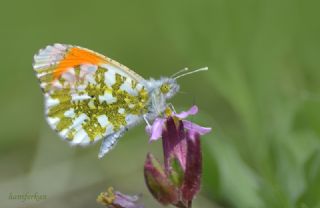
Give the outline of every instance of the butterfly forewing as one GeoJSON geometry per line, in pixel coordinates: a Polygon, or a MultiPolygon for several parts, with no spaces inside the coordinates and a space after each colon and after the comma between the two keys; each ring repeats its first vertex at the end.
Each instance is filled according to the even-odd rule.
{"type": "Polygon", "coordinates": [[[143,84],[143,78],[138,75],[124,66],[108,58],[87,49],[66,45],[56,44],[47,47],[39,52],[34,59],[34,69],[39,80],[45,96],[46,112],[47,120],[51,127],[58,132],[61,137],[73,144],[85,145],[96,141],[122,129],[135,124],[147,110],[148,94],[143,84]]]}

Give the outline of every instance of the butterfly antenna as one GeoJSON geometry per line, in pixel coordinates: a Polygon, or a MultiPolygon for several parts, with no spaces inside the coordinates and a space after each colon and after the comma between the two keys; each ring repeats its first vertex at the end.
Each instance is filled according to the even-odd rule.
{"type": "Polygon", "coordinates": [[[188,75],[202,71],[207,71],[208,69],[208,67],[204,67],[193,71],[187,72],[183,74],[177,75],[179,76],[174,77],[175,80],[184,76],[188,75]]]}
{"type": "Polygon", "coordinates": [[[176,76],[181,73],[189,70],[187,67],[182,69],[170,76],[172,79],[175,75],[176,76]]]}

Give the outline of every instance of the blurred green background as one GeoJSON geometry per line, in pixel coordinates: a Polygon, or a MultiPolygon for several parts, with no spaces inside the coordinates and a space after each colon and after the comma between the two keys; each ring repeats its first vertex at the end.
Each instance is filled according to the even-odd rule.
{"type": "Polygon", "coordinates": [[[140,1],[106,0],[78,1],[48,0],[26,1],[13,0],[0,2],[1,79],[0,84],[1,97],[0,108],[0,207],[52,207],[67,208],[74,207],[103,207],[95,203],[96,196],[109,185],[126,193],[142,193],[142,200],[146,207],[159,207],[145,187],[142,169],[146,154],[149,150],[161,157],[161,142],[149,144],[143,124],[127,133],[114,150],[101,160],[97,159],[99,144],[84,148],[71,148],[50,129],[44,118],[43,98],[31,65],[33,56],[39,49],[56,42],[83,46],[104,54],[126,65],[147,78],[171,75],[181,68],[188,67],[193,69],[208,66],[209,72],[195,74],[179,80],[183,94],[179,94],[171,101],[178,110],[185,110],[195,103],[200,107],[200,113],[193,118],[194,122],[215,128],[212,133],[202,138],[204,157],[203,181],[201,194],[195,200],[194,207],[285,208],[289,207],[306,208],[320,207],[320,27],[319,1],[295,0],[258,0],[140,1]],[[22,202],[8,199],[10,194],[23,194],[27,192],[47,195],[47,200],[22,202]]]}

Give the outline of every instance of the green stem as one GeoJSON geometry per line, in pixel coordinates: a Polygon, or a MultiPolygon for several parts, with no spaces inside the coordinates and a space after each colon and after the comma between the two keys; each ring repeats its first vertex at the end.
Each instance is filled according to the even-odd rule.
{"type": "Polygon", "coordinates": [[[192,208],[192,201],[190,201],[192,200],[188,201],[188,206],[186,207],[191,208],[192,208]]]}

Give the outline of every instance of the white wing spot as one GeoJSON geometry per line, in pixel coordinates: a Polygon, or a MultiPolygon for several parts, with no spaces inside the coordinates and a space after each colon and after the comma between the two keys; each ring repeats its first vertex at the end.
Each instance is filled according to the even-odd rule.
{"type": "Polygon", "coordinates": [[[64,116],[67,117],[71,118],[75,116],[75,113],[73,108],[70,109],[66,111],[65,110],[64,116]]]}
{"type": "Polygon", "coordinates": [[[88,135],[85,130],[81,128],[75,135],[71,143],[74,144],[78,144],[82,143],[84,144],[89,143],[90,140],[89,139],[88,135]]]}
{"type": "Polygon", "coordinates": [[[63,89],[63,85],[57,80],[56,80],[52,82],[52,88],[55,89],[63,89]]]}
{"type": "Polygon", "coordinates": [[[138,83],[136,87],[136,90],[139,91],[143,88],[143,85],[142,85],[138,83]]]}
{"type": "Polygon", "coordinates": [[[108,70],[107,73],[110,72],[111,72],[111,75],[112,73],[114,78],[115,76],[114,74],[116,73],[122,75],[120,76],[128,77],[128,74],[125,72],[123,72],[123,69],[118,68],[113,65],[109,64],[102,64],[102,67],[106,68],[108,70]]]}
{"type": "Polygon", "coordinates": [[[101,115],[97,117],[97,119],[99,123],[101,126],[101,127],[105,127],[109,124],[108,117],[105,115],[101,115]]]}
{"type": "Polygon", "coordinates": [[[77,94],[72,94],[72,101],[78,101],[90,99],[92,98],[88,95],[86,94],[81,95],[77,94]]]}
{"type": "Polygon", "coordinates": [[[78,128],[82,126],[81,125],[88,117],[87,115],[83,113],[84,114],[82,114],[76,118],[73,122],[72,126],[69,128],[73,128],[77,130],[80,129],[78,128]]]}
{"type": "Polygon", "coordinates": [[[59,99],[55,99],[49,96],[48,97],[46,100],[47,100],[47,107],[49,108],[56,105],[60,103],[59,99]]]}
{"type": "Polygon", "coordinates": [[[115,76],[115,72],[110,69],[109,68],[107,72],[105,72],[105,84],[110,87],[114,84],[116,83],[115,76]]]}
{"type": "Polygon", "coordinates": [[[47,120],[49,124],[55,128],[57,124],[60,120],[59,118],[55,117],[47,117],[47,120]]]}
{"type": "Polygon", "coordinates": [[[90,64],[83,64],[79,67],[81,68],[80,72],[80,76],[82,77],[88,74],[88,73],[92,73],[96,72],[96,71],[98,67],[98,66],[90,64]]]}
{"type": "Polygon", "coordinates": [[[89,108],[92,109],[96,109],[96,105],[95,107],[94,102],[93,100],[90,100],[88,104],[89,108]]]}
{"type": "Polygon", "coordinates": [[[81,67],[80,74],[80,78],[85,80],[85,84],[86,83],[96,84],[96,83],[95,79],[94,74],[96,71],[98,67],[95,65],[88,64],[84,64],[79,67],[81,67]]]}
{"type": "Polygon", "coordinates": [[[100,103],[104,102],[104,101],[108,103],[109,104],[113,103],[117,101],[117,98],[113,97],[111,93],[107,92],[105,92],[104,95],[100,95],[99,98],[100,103]]]}
{"type": "Polygon", "coordinates": [[[63,130],[59,132],[60,136],[63,136],[61,137],[66,138],[67,134],[69,131],[69,129],[63,129],[63,130]]]}
{"type": "Polygon", "coordinates": [[[72,67],[68,68],[62,75],[62,78],[66,80],[66,81],[70,83],[74,83],[76,81],[75,72],[74,68],[72,67]]]}
{"type": "Polygon", "coordinates": [[[123,108],[119,108],[118,113],[123,114],[125,113],[125,109],[123,108]]]}
{"type": "Polygon", "coordinates": [[[132,79],[128,78],[126,80],[120,87],[121,90],[125,91],[134,96],[137,96],[138,95],[137,91],[134,90],[131,85],[131,80],[132,79]]]}
{"type": "Polygon", "coordinates": [[[107,136],[114,132],[113,129],[113,125],[111,124],[107,125],[106,128],[105,135],[107,136]]]}
{"type": "Polygon", "coordinates": [[[40,84],[40,87],[44,89],[47,85],[47,83],[43,82],[40,84]]]}

